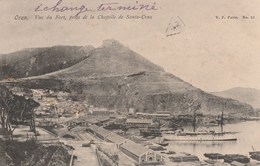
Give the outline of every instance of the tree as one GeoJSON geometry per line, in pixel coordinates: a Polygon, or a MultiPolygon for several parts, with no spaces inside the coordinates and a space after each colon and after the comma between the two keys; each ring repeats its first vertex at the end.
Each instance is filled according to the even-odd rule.
{"type": "Polygon", "coordinates": [[[25,97],[12,94],[7,88],[1,85],[0,86],[0,120],[2,132],[6,134],[10,134],[13,135],[13,131],[14,131],[18,124],[25,124],[30,125],[31,130],[35,131],[34,113],[34,109],[39,106],[39,103],[38,103],[31,99],[26,99],[25,97]],[[14,127],[10,126],[14,124],[14,127]]]}

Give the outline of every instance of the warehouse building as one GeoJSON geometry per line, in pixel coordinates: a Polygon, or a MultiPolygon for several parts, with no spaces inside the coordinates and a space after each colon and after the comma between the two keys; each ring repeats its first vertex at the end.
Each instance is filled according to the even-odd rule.
{"type": "Polygon", "coordinates": [[[96,136],[101,139],[106,141],[106,137],[110,134],[112,133],[112,132],[105,129],[101,127],[97,129],[95,133],[96,136]]]}
{"type": "Polygon", "coordinates": [[[88,131],[94,135],[96,135],[97,130],[100,128],[99,126],[95,125],[91,125],[88,129],[88,131]]]}
{"type": "Polygon", "coordinates": [[[120,145],[119,149],[125,154],[129,157],[131,158],[138,163],[156,162],[161,162],[163,159],[161,155],[157,153],[152,150],[145,147],[132,141],[129,140],[127,141],[121,145],[120,145]]]}
{"type": "Polygon", "coordinates": [[[138,163],[146,163],[159,162],[163,161],[163,159],[161,155],[157,153],[152,150],[125,138],[120,136],[113,132],[107,130],[101,127],[94,125],[93,125],[89,127],[88,130],[97,137],[105,141],[110,142],[115,144],[119,150],[129,157],[131,158],[138,163]]]}
{"type": "Polygon", "coordinates": [[[127,139],[123,137],[118,135],[119,134],[113,133],[112,133],[106,137],[106,141],[109,142],[116,144],[116,145],[119,150],[120,145],[121,145],[127,141],[127,139]]]}

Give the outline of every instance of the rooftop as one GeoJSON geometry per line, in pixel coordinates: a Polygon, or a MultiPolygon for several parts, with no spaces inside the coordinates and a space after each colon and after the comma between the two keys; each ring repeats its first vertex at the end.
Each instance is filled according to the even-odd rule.
{"type": "Polygon", "coordinates": [[[149,149],[141,145],[129,140],[130,141],[128,141],[121,146],[121,148],[123,148],[134,154],[138,156],[140,156],[144,154],[148,151],[149,151],[149,149]]]}
{"type": "Polygon", "coordinates": [[[150,116],[169,116],[172,114],[163,113],[165,114],[161,113],[136,113],[136,115],[150,116]]]}
{"type": "Polygon", "coordinates": [[[84,121],[95,124],[99,122],[100,121],[94,118],[90,118],[92,119],[87,119],[84,121]]]}
{"type": "Polygon", "coordinates": [[[153,122],[152,119],[128,119],[127,118],[126,123],[147,123],[151,124],[153,122]]]}
{"type": "Polygon", "coordinates": [[[76,132],[80,131],[84,131],[87,130],[87,127],[83,127],[77,126],[73,128],[69,131],[74,131],[72,132],[78,131],[76,132]]]}
{"type": "Polygon", "coordinates": [[[121,143],[125,141],[126,139],[124,137],[120,136],[115,133],[110,134],[107,138],[109,140],[114,143],[121,143]]]}
{"type": "Polygon", "coordinates": [[[101,122],[102,122],[110,120],[110,117],[97,117],[97,120],[101,122]]]}
{"type": "Polygon", "coordinates": [[[95,132],[98,134],[104,137],[111,133],[111,131],[109,131],[101,127],[95,132]]]}
{"type": "Polygon", "coordinates": [[[88,128],[93,131],[97,131],[99,129],[97,128],[101,128],[100,127],[96,125],[92,125],[88,128]]]}
{"type": "Polygon", "coordinates": [[[77,119],[70,120],[76,123],[80,123],[85,121],[86,120],[82,119],[77,118],[77,119]]]}

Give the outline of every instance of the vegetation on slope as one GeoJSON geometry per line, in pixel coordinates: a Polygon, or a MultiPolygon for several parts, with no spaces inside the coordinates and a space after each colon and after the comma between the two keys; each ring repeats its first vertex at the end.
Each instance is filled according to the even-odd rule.
{"type": "Polygon", "coordinates": [[[70,149],[61,143],[49,144],[40,144],[33,141],[32,140],[24,142],[10,141],[2,141],[0,138],[0,165],[21,166],[44,166],[48,165],[52,166],[56,165],[63,166],[68,166],[69,164],[70,158],[69,151],[70,149]]]}
{"type": "Polygon", "coordinates": [[[54,47],[27,49],[12,53],[0,55],[0,80],[7,79],[11,79],[22,78],[41,75],[52,72],[60,70],[71,66],[81,61],[87,57],[89,52],[94,48],[91,46],[84,47],[74,46],[54,46],[54,47]]]}

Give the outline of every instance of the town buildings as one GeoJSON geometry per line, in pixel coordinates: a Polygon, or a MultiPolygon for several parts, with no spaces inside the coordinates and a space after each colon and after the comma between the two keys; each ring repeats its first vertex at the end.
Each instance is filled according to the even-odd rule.
{"type": "Polygon", "coordinates": [[[105,108],[96,107],[92,106],[89,106],[88,110],[89,114],[89,115],[98,116],[109,116],[115,113],[114,112],[113,110],[109,110],[105,108]]]}

